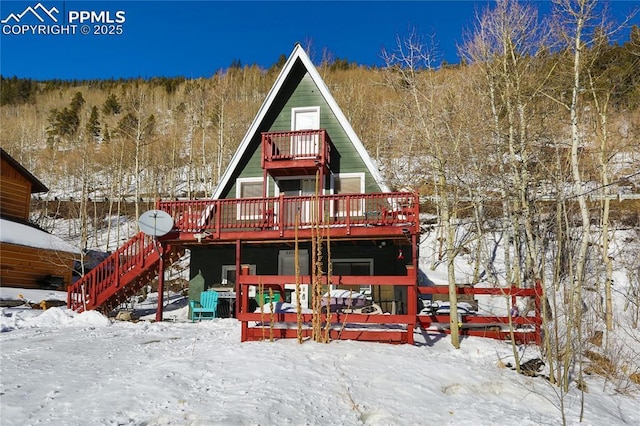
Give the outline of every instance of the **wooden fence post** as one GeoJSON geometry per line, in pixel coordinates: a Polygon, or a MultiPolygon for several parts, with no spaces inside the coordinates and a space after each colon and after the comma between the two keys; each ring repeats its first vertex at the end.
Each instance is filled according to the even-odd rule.
{"type": "Polygon", "coordinates": [[[542,284],[540,280],[536,280],[535,285],[535,332],[536,334],[535,339],[537,345],[540,346],[542,343],[542,323],[541,306],[543,294],[542,288],[542,284]]]}

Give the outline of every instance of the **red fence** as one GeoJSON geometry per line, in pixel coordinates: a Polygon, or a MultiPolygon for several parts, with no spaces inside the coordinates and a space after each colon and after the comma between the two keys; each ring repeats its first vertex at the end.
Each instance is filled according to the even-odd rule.
{"type": "MultiPolygon", "coordinates": [[[[275,338],[296,338],[297,328],[289,326],[296,323],[298,318],[296,313],[282,312],[265,314],[248,311],[249,303],[249,286],[262,287],[284,295],[285,284],[295,283],[296,276],[280,276],[248,275],[248,268],[244,268],[239,278],[239,282],[236,286],[237,297],[236,302],[236,316],[242,323],[241,341],[259,340],[270,334],[275,338]],[[280,326],[272,328],[267,322],[271,319],[280,326]],[[256,322],[251,327],[248,322],[256,322]]],[[[322,315],[323,326],[329,320],[332,326],[330,334],[332,339],[344,339],[413,344],[413,330],[416,324],[417,304],[409,304],[406,314],[388,315],[373,315],[338,312],[322,315]]],[[[331,285],[357,285],[362,284],[388,286],[401,286],[406,288],[408,300],[417,300],[416,285],[417,277],[413,268],[408,268],[406,276],[331,276],[331,285]]],[[[307,313],[301,315],[301,322],[305,324],[302,332],[305,337],[309,337],[312,331],[309,325],[312,321],[313,314],[307,313]]],[[[312,277],[308,276],[298,277],[300,285],[310,285],[312,277]]],[[[322,278],[322,285],[329,286],[329,280],[326,276],[322,278]]]]}
{"type": "MultiPolygon", "coordinates": [[[[340,312],[333,312],[329,318],[332,339],[346,339],[365,340],[394,343],[414,343],[413,331],[415,326],[450,334],[450,315],[418,315],[417,308],[418,294],[448,294],[448,286],[428,287],[416,287],[416,274],[409,267],[407,276],[339,276],[331,277],[331,285],[357,285],[400,286],[406,288],[406,302],[414,299],[415,303],[407,303],[405,314],[370,315],[340,312]]],[[[515,317],[503,316],[461,315],[458,319],[460,335],[478,336],[506,340],[512,338],[518,343],[532,343],[541,344],[541,302],[542,289],[539,283],[533,288],[484,288],[458,287],[457,294],[503,296],[511,299],[511,305],[515,304],[517,298],[530,297],[534,300],[534,311],[532,315],[515,317]]],[[[297,338],[297,328],[293,326],[298,322],[298,314],[289,312],[261,313],[248,311],[249,301],[248,286],[261,286],[267,291],[284,294],[284,284],[295,282],[295,276],[267,276],[245,275],[249,272],[245,270],[239,279],[236,315],[242,323],[242,341],[263,339],[269,336],[276,338],[297,338]]],[[[303,324],[303,337],[309,337],[311,333],[312,314],[306,313],[301,315],[300,320],[303,324]]],[[[310,285],[311,277],[303,276],[298,278],[301,285],[310,285]]],[[[322,323],[326,324],[328,314],[324,313],[320,315],[322,323]]],[[[322,285],[329,285],[327,277],[322,277],[322,285]]]]}
{"type": "MultiPolygon", "coordinates": [[[[457,295],[480,295],[501,296],[509,299],[509,306],[515,306],[518,298],[531,298],[535,301],[532,315],[522,316],[498,316],[476,315],[459,315],[460,334],[501,339],[508,339],[513,331],[514,339],[519,343],[526,343],[533,342],[541,345],[541,332],[542,320],[541,311],[542,287],[540,282],[536,282],[535,288],[519,288],[514,286],[502,288],[457,287],[457,295]]],[[[451,333],[448,325],[450,321],[450,315],[418,315],[418,322],[424,328],[436,327],[446,333],[451,333]]],[[[449,294],[448,286],[438,286],[434,287],[418,287],[418,293],[422,295],[449,294]]]]}

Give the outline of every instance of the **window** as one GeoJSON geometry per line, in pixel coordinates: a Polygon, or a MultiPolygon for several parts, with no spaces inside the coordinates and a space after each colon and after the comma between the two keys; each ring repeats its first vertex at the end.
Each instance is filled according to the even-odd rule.
{"type": "MultiPolygon", "coordinates": [[[[334,182],[334,190],[335,194],[360,194],[364,193],[364,173],[344,173],[336,176],[334,182]]],[[[364,207],[364,199],[360,198],[356,198],[348,201],[349,205],[348,210],[350,216],[363,216],[364,207]]],[[[338,216],[347,216],[347,200],[341,199],[338,200],[337,213],[338,216]]]]}
{"type": "MultiPolygon", "coordinates": [[[[293,131],[306,130],[316,130],[320,128],[320,106],[308,107],[292,108],[291,121],[292,119],[291,128],[293,131]]],[[[305,158],[314,157],[319,154],[319,143],[318,134],[297,135],[292,138],[291,143],[291,154],[297,158],[305,158]]]]}
{"type": "MultiPolygon", "coordinates": [[[[222,265],[221,284],[224,285],[230,285],[235,284],[236,280],[236,265],[222,265]]],[[[250,275],[256,275],[256,266],[257,265],[253,264],[249,265],[249,269],[250,275]]]]}
{"type": "MultiPolygon", "coordinates": [[[[357,276],[369,276],[373,275],[373,259],[364,258],[362,259],[332,259],[332,275],[357,276]]],[[[371,294],[371,285],[360,285],[358,286],[340,286],[340,288],[351,290],[370,296],[371,294]]]]}
{"type": "MultiPolygon", "coordinates": [[[[238,178],[236,181],[236,198],[242,199],[259,198],[263,198],[263,178],[259,177],[255,178],[238,178]]],[[[239,202],[237,208],[237,219],[241,220],[260,219],[262,215],[262,204],[258,202],[239,202]]]]}
{"type": "Polygon", "coordinates": [[[263,177],[253,177],[251,178],[238,178],[236,181],[236,198],[263,198],[263,177]]]}

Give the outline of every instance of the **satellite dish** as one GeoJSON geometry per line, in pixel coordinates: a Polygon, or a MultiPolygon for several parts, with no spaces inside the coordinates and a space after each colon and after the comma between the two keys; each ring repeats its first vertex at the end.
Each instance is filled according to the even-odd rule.
{"type": "Polygon", "coordinates": [[[147,235],[155,237],[159,237],[164,235],[171,231],[173,228],[174,223],[172,217],[166,212],[159,210],[150,210],[143,213],[138,220],[140,230],[147,235]]]}

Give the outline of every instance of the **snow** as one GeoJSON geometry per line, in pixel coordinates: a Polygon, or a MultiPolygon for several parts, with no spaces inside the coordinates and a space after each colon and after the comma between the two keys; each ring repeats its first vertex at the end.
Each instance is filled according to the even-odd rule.
{"type": "Polygon", "coordinates": [[[39,303],[42,301],[67,301],[67,293],[63,291],[58,291],[34,289],[25,289],[6,287],[0,287],[0,300],[22,300],[29,303],[39,303]]]}
{"type": "Polygon", "coordinates": [[[49,250],[54,250],[72,253],[80,253],[77,248],[58,237],[33,227],[11,221],[4,219],[0,219],[0,242],[49,250]]]}
{"type": "MultiPolygon", "coordinates": [[[[137,308],[149,314],[137,323],[113,321],[92,310],[79,314],[64,308],[51,308],[45,311],[5,308],[0,316],[1,370],[0,396],[3,425],[52,424],[79,425],[92,424],[119,425],[297,425],[334,424],[349,425],[486,424],[555,425],[560,423],[559,397],[545,379],[520,376],[503,364],[513,361],[510,346],[504,342],[479,338],[464,339],[460,350],[455,350],[444,335],[415,333],[417,345],[394,345],[337,340],[328,344],[287,340],[240,343],[240,324],[234,319],[218,319],[196,323],[188,322],[184,301],[172,297],[162,323],[150,322],[149,304],[137,308]]],[[[599,379],[592,379],[585,399],[585,424],[640,424],[640,406],[636,397],[620,395],[599,379]]],[[[569,424],[579,423],[579,392],[573,388],[565,398],[569,424]]],[[[524,359],[539,357],[536,347],[519,347],[524,359]]]]}
{"type": "MultiPolygon", "coordinates": [[[[454,349],[447,335],[415,329],[415,345],[395,345],[337,340],[326,344],[288,340],[240,343],[240,323],[232,318],[190,323],[186,298],[172,293],[165,299],[164,322],[154,322],[157,296],[151,293],[146,301],[133,305],[140,322],[116,321],[93,311],[78,314],[65,308],[51,308],[45,311],[22,307],[0,308],[0,422],[1,426],[46,424],[65,425],[334,425],[562,425],[562,404],[568,425],[601,425],[640,424],[640,387],[632,385],[621,391],[614,382],[595,375],[585,377],[588,390],[584,395],[584,421],[580,423],[581,395],[574,382],[564,396],[543,377],[526,377],[505,366],[515,364],[510,343],[474,337],[463,337],[460,349],[454,349]]],[[[436,234],[422,235],[420,269],[427,284],[446,284],[446,263],[437,261],[436,234]]],[[[66,292],[0,288],[0,299],[21,299],[34,303],[44,300],[65,300],[66,292]]],[[[493,298],[493,303],[479,301],[478,314],[508,310],[504,298],[493,298]]],[[[472,263],[462,255],[456,265],[456,276],[462,281],[472,274],[472,263]]],[[[518,346],[518,355],[523,361],[543,357],[537,346],[518,346]]],[[[621,290],[628,279],[622,269],[616,269],[613,277],[621,290]]],[[[620,339],[620,344],[637,346],[638,339],[620,339]]],[[[291,311],[293,305],[277,303],[274,309],[291,311]]],[[[500,275],[500,250],[497,250],[496,267],[500,275]]],[[[621,309],[625,299],[619,296],[614,302],[621,309]]]]}

